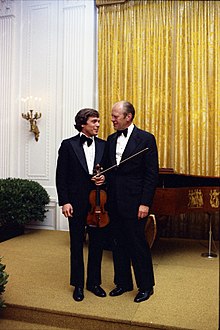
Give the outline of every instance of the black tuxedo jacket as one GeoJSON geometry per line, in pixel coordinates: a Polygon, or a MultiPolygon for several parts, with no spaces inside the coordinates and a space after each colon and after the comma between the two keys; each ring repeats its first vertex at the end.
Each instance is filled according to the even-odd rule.
{"type": "MultiPolygon", "coordinates": [[[[117,205],[118,210],[123,216],[130,217],[137,217],[139,205],[143,204],[144,205],[151,206],[158,181],[159,166],[158,165],[158,155],[156,143],[154,135],[148,132],[142,130],[134,126],[134,128],[122,156],[121,161],[146,148],[149,149],[135,157],[127,161],[106,173],[108,198],[108,209],[109,213],[114,212],[115,206],[117,205]]],[[[110,167],[116,164],[116,148],[117,134],[114,133],[108,137],[106,146],[105,161],[105,168],[110,167]]]]}
{"type": "MultiPolygon", "coordinates": [[[[80,142],[80,134],[62,141],[58,154],[57,166],[56,173],[56,183],[59,205],[61,206],[68,203],[72,204],[74,211],[74,217],[85,217],[90,207],[89,204],[89,192],[93,189],[95,189],[95,184],[91,181],[91,177],[89,174],[87,165],[85,155],[82,144],[80,142]]],[[[95,157],[94,166],[101,163],[104,151],[106,141],[100,139],[96,137],[94,138],[95,145],[95,157]]]]}

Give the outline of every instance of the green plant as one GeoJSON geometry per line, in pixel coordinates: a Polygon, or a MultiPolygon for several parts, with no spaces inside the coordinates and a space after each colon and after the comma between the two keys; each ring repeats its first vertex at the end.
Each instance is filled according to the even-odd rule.
{"type": "Polygon", "coordinates": [[[47,211],[45,207],[49,202],[49,196],[46,190],[37,182],[31,180],[16,178],[9,178],[5,179],[0,179],[0,226],[6,224],[17,223],[23,225],[32,221],[43,221],[45,217],[45,214],[47,211]]]}
{"type": "Polygon", "coordinates": [[[6,266],[1,263],[2,257],[0,257],[0,309],[7,306],[4,304],[4,300],[1,298],[3,297],[1,297],[5,290],[5,287],[8,281],[7,278],[8,280],[9,275],[5,272],[5,268],[6,266]]]}

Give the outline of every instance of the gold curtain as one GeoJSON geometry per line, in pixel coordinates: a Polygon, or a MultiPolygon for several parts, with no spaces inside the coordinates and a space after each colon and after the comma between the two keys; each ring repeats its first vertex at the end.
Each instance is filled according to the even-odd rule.
{"type": "Polygon", "coordinates": [[[112,105],[119,100],[127,100],[134,104],[136,111],[135,124],[141,128],[150,131],[155,135],[158,147],[160,167],[171,167],[179,173],[208,176],[220,176],[220,96],[219,92],[220,70],[220,1],[141,1],[137,0],[115,5],[102,6],[98,7],[98,74],[99,108],[101,119],[100,137],[106,138],[113,131],[110,117],[112,105]]]}

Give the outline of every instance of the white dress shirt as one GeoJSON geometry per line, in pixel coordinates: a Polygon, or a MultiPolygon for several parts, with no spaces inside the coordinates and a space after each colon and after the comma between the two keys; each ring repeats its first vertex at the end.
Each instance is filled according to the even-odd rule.
{"type": "Polygon", "coordinates": [[[118,166],[121,160],[122,155],[124,151],[130,136],[133,130],[134,126],[133,122],[128,128],[128,133],[126,137],[122,133],[119,137],[118,135],[116,146],[116,160],[118,166]]]}
{"type": "MultiPolygon", "coordinates": [[[[83,147],[85,154],[88,170],[90,175],[93,175],[94,169],[95,152],[95,145],[94,136],[90,138],[93,140],[93,141],[91,145],[89,146],[88,147],[87,142],[83,143],[83,147]]],[[[81,136],[83,133],[80,134],[80,135],[81,136]]]]}

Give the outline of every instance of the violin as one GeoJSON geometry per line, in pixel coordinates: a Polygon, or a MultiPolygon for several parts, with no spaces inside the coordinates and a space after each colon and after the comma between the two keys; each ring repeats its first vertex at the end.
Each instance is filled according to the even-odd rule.
{"type": "MultiPolygon", "coordinates": [[[[100,186],[96,185],[96,189],[91,191],[89,196],[89,200],[91,207],[90,211],[88,212],[87,219],[87,224],[92,226],[95,227],[99,227],[101,228],[106,226],[109,222],[109,217],[107,212],[104,207],[107,199],[107,195],[105,191],[100,189],[100,186]]],[[[101,168],[99,164],[97,164],[95,170],[95,174],[93,175],[99,175],[101,168]]]]}

